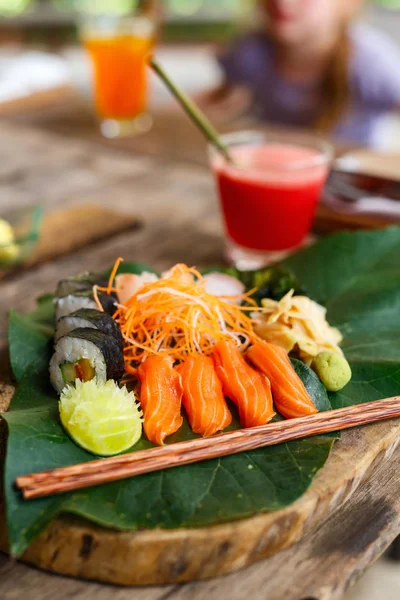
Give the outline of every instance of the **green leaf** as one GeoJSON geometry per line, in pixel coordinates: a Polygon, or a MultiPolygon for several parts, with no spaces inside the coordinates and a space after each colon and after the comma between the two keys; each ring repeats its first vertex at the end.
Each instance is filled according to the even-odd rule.
{"type": "Polygon", "coordinates": [[[294,274],[315,300],[329,307],[331,303],[335,302],[350,290],[355,289],[360,293],[365,279],[370,280],[385,273],[384,280],[390,274],[400,275],[399,255],[400,247],[400,227],[390,227],[384,230],[365,232],[346,233],[335,234],[324,238],[316,244],[289,257],[283,264],[288,269],[294,274]]]}
{"type": "MultiPolygon", "coordinates": [[[[35,362],[21,382],[10,410],[5,416],[9,429],[9,437],[5,473],[5,488],[9,537],[13,554],[20,554],[49,521],[61,513],[74,513],[106,527],[121,529],[192,526],[197,527],[245,517],[260,512],[283,508],[303,494],[328,457],[334,439],[327,437],[316,437],[164,471],[45,499],[24,502],[13,486],[16,476],[49,468],[91,460],[92,456],[74,444],[63,431],[58,421],[56,396],[49,389],[46,365],[35,362]]],[[[295,367],[321,411],[329,408],[329,400],[334,408],[399,394],[400,387],[400,263],[398,258],[400,247],[400,227],[375,232],[334,235],[288,259],[283,265],[307,290],[308,294],[328,306],[328,319],[340,328],[344,334],[343,347],[352,366],[353,378],[343,390],[328,397],[314,373],[302,363],[294,362],[295,367]]],[[[23,339],[37,321],[28,316],[20,318],[18,336],[15,327],[12,354],[23,346],[23,339]]],[[[192,436],[186,423],[171,442],[192,436]]],[[[147,448],[150,444],[143,439],[134,449],[147,448]]],[[[19,365],[20,374],[29,357],[19,365]]],[[[12,362],[20,362],[15,355],[12,362]]]]}
{"type": "Polygon", "coordinates": [[[50,344],[50,341],[54,333],[54,312],[52,299],[41,303],[36,311],[27,315],[20,315],[14,311],[10,311],[8,334],[8,339],[11,367],[17,381],[20,381],[28,366],[32,364],[42,363],[43,359],[48,360],[50,344]]]}
{"type": "Polygon", "coordinates": [[[322,412],[323,411],[331,410],[332,407],[325,388],[313,370],[299,360],[295,359],[291,359],[294,369],[302,380],[311,396],[317,409],[322,412]]]}
{"type": "Polygon", "coordinates": [[[339,392],[329,394],[329,398],[333,408],[338,408],[371,401],[398,395],[400,391],[400,362],[379,360],[375,362],[367,360],[361,361],[351,362],[352,374],[352,380],[339,392]]]}
{"type": "MultiPolygon", "coordinates": [[[[59,421],[57,399],[48,382],[47,365],[40,368],[30,367],[21,381],[13,400],[11,410],[3,415],[8,425],[9,437],[5,469],[5,483],[8,533],[12,553],[18,556],[57,514],[68,512],[85,517],[101,525],[118,529],[129,529],[161,527],[200,526],[240,518],[260,511],[277,510],[292,502],[308,488],[314,475],[324,463],[332,446],[333,439],[320,437],[263,449],[146,475],[77,492],[26,502],[14,487],[14,480],[20,475],[93,460],[93,456],[76,445],[64,431],[59,421]]],[[[317,404],[325,402],[323,388],[312,373],[306,373],[305,383],[317,404]]],[[[194,437],[186,423],[171,442],[194,437]]],[[[138,450],[151,446],[145,439],[133,448],[138,450]]]]}
{"type": "Polygon", "coordinates": [[[353,377],[349,384],[340,392],[328,394],[334,408],[370,401],[398,394],[400,387],[400,226],[377,231],[336,234],[325,238],[318,243],[292,256],[283,264],[296,275],[314,299],[327,307],[327,321],[339,328],[344,336],[342,347],[352,369],[353,377]]]}

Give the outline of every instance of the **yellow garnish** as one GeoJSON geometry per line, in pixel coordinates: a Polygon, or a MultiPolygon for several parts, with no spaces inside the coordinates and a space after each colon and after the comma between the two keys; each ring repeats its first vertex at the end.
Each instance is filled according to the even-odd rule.
{"type": "Polygon", "coordinates": [[[326,309],[306,296],[294,296],[292,289],[279,301],[266,298],[262,300],[263,311],[253,315],[255,332],[264,340],[282,346],[289,354],[293,349],[297,351],[300,358],[309,365],[318,354],[325,350],[331,351],[339,355],[343,354],[339,346],[342,336],[339,330],[329,325],[326,319],[326,309]]]}

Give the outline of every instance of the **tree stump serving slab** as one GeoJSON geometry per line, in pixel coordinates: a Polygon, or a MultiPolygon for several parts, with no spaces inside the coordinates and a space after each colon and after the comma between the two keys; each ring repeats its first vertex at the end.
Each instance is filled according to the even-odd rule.
{"type": "MultiPolygon", "coordinates": [[[[400,439],[400,418],[347,431],[335,443],[328,461],[316,476],[307,492],[291,505],[284,509],[214,526],[198,528],[159,529],[124,532],[99,527],[83,519],[67,515],[58,516],[29,547],[22,557],[23,561],[52,572],[122,585],[145,585],[175,583],[209,578],[225,574],[272,555],[296,542],[330,516],[348,500],[363,480],[393,453],[400,439]]],[[[0,397],[3,408],[10,402],[13,391],[12,386],[3,384],[0,397]]],[[[0,530],[0,549],[7,552],[7,543],[4,510],[0,530]]],[[[1,431],[4,443],[5,426],[1,431]]]]}

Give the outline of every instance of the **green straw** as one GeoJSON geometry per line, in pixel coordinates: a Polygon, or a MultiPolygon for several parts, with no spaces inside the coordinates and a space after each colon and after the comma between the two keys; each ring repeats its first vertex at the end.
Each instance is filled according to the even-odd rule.
{"type": "Polygon", "coordinates": [[[158,62],[152,57],[151,57],[149,61],[150,66],[165,84],[170,91],[180,104],[187,114],[208,140],[224,157],[228,162],[232,163],[234,162],[230,153],[227,147],[222,141],[217,131],[205,115],[193,101],[173,83],[169,76],[165,72],[158,62]]]}

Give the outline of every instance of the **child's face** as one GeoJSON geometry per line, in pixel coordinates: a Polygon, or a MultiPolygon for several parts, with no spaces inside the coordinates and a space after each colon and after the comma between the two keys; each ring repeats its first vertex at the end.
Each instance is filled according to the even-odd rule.
{"type": "Polygon", "coordinates": [[[360,0],[260,0],[261,7],[267,13],[269,20],[269,29],[276,39],[283,44],[291,44],[300,42],[318,34],[323,34],[335,30],[339,24],[350,17],[360,3],[360,0]]]}

